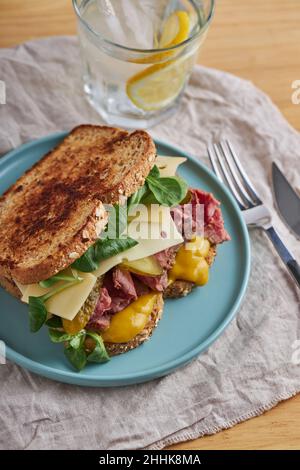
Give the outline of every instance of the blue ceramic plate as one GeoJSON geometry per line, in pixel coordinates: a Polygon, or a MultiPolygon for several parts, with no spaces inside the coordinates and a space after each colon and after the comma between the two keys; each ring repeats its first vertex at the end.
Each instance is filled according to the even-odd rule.
{"type": "MultiPolygon", "coordinates": [[[[123,355],[115,357],[109,362],[103,365],[89,365],[79,373],[72,370],[64,355],[62,346],[50,343],[46,327],[36,334],[29,333],[28,320],[28,307],[17,300],[0,288],[1,319],[0,324],[0,338],[6,343],[8,359],[36,373],[58,381],[87,386],[118,386],[143,382],[165,375],[188,363],[212,344],[224,330],[237,312],[245,292],[250,270],[250,246],[248,232],[237,205],[229,193],[209,170],[195,159],[179,150],[160,142],[156,142],[159,154],[184,156],[189,159],[180,169],[179,173],[191,186],[198,187],[211,192],[221,201],[226,227],[233,240],[220,246],[216,260],[211,270],[210,281],[206,287],[196,289],[186,298],[166,301],[162,319],[150,340],[140,347],[123,355]]],[[[24,145],[0,159],[0,191],[1,195],[20,176],[46,153],[54,147],[65,137],[66,133],[59,133],[24,145]]]]}

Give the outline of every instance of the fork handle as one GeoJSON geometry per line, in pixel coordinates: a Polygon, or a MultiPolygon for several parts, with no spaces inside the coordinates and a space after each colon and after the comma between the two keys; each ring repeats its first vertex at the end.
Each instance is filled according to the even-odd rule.
{"type": "Polygon", "coordinates": [[[286,266],[290,274],[294,280],[300,290],[300,266],[286,247],[273,227],[265,229],[265,230],[269,238],[272,242],[277,252],[286,266]]]}

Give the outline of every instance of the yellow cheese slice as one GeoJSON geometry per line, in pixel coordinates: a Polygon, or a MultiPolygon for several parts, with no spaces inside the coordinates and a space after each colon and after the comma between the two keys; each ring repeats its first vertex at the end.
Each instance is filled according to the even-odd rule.
{"type": "Polygon", "coordinates": [[[23,285],[18,282],[15,279],[14,282],[17,286],[22,294],[23,296],[25,292],[28,286],[29,285],[23,285]]]}
{"type": "MultiPolygon", "coordinates": [[[[47,311],[67,320],[73,320],[86,300],[95,285],[97,279],[94,275],[87,273],[81,273],[80,271],[79,276],[84,279],[81,283],[74,285],[55,295],[46,302],[47,311]]],[[[27,304],[30,296],[38,297],[44,295],[54,288],[52,287],[48,289],[42,288],[37,284],[33,284],[26,286],[18,285],[23,295],[21,300],[27,304]]],[[[57,287],[62,283],[58,283],[54,286],[57,287]]]]}
{"type": "MultiPolygon", "coordinates": [[[[94,286],[97,278],[125,260],[132,261],[146,257],[154,254],[183,242],[183,239],[177,230],[170,213],[170,209],[159,205],[154,205],[151,210],[151,215],[149,219],[147,213],[143,212],[129,226],[129,235],[136,234],[136,227],[138,223],[140,235],[134,237],[139,243],[134,247],[106,260],[102,261],[99,268],[91,274],[79,272],[79,276],[83,278],[82,282],[61,292],[49,299],[46,303],[47,311],[67,320],[73,320],[80,309],[86,300],[94,286]],[[144,238],[145,234],[155,234],[155,239],[144,238]]],[[[49,289],[42,288],[37,284],[32,284],[27,286],[17,283],[18,286],[23,295],[21,301],[28,303],[29,296],[41,296],[50,291],[53,287],[49,289]]],[[[61,283],[56,283],[57,288],[61,283]]]]}
{"type": "Polygon", "coordinates": [[[178,167],[179,166],[184,163],[188,159],[181,157],[159,156],[158,156],[155,162],[159,169],[162,177],[171,177],[175,176],[177,171],[178,167]]]}
{"type": "MultiPolygon", "coordinates": [[[[134,261],[154,254],[183,242],[183,239],[177,230],[170,213],[170,209],[166,207],[156,205],[151,208],[150,219],[147,212],[142,212],[129,225],[128,235],[140,242],[136,246],[126,251],[101,262],[99,269],[91,274],[87,273],[78,273],[84,279],[81,283],[71,287],[52,297],[46,303],[47,311],[67,320],[73,320],[80,309],[88,297],[96,282],[96,279],[107,272],[111,269],[125,260],[134,261]],[[151,238],[154,233],[155,237],[151,238]]],[[[179,165],[185,162],[186,158],[176,157],[157,157],[156,163],[160,170],[162,176],[174,176],[179,165]]],[[[50,290],[42,288],[37,284],[23,285],[15,281],[22,294],[22,301],[28,303],[29,296],[42,296],[50,290]]],[[[56,286],[60,286],[58,282],[56,286]]]]}
{"type": "MultiPolygon", "coordinates": [[[[82,282],[64,290],[51,298],[45,303],[48,311],[62,318],[72,321],[86,300],[94,286],[97,278],[125,260],[132,261],[146,257],[154,254],[183,242],[183,239],[177,230],[170,213],[170,209],[159,205],[154,205],[151,210],[151,215],[149,219],[147,213],[143,213],[129,225],[129,235],[135,234],[135,239],[139,242],[136,246],[117,255],[101,262],[99,269],[93,272],[92,274],[79,272],[79,276],[84,279],[82,282]],[[156,238],[144,238],[145,235],[154,234],[156,238]],[[136,236],[136,227],[138,223],[140,235],[136,236]]],[[[37,284],[25,285],[18,283],[17,284],[23,295],[21,301],[28,303],[29,296],[41,296],[49,292],[53,287],[48,289],[42,288],[37,284]]],[[[61,283],[57,283],[54,287],[58,287],[61,283]]]]}
{"type": "Polygon", "coordinates": [[[155,205],[156,209],[152,209],[152,214],[151,221],[146,222],[145,213],[139,218],[129,224],[128,233],[129,236],[136,235],[132,237],[138,241],[138,245],[101,262],[100,267],[92,273],[97,277],[98,277],[104,274],[117,265],[122,263],[125,260],[130,261],[134,261],[142,258],[147,257],[183,242],[183,237],[179,234],[170,214],[170,209],[162,206],[155,205]],[[154,238],[144,238],[143,235],[149,233],[153,233],[157,236],[154,238]],[[136,224],[140,224],[140,229],[141,237],[137,236],[136,224]],[[161,214],[163,214],[163,222],[161,219],[161,214]]]}

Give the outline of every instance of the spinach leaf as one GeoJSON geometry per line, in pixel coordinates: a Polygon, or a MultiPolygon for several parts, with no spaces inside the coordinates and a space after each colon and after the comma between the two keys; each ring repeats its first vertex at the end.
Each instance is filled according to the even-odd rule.
{"type": "Polygon", "coordinates": [[[148,176],[147,181],[148,186],[150,190],[159,204],[171,207],[176,205],[180,203],[184,198],[187,194],[188,186],[182,179],[175,177],[171,177],[155,178],[151,176],[148,176]]]}
{"type": "Polygon", "coordinates": [[[99,363],[104,363],[110,360],[110,358],[106,350],[103,340],[101,336],[95,333],[91,332],[87,332],[86,334],[92,338],[95,341],[96,345],[93,351],[87,356],[87,360],[90,362],[99,363]]]}
{"type": "Polygon", "coordinates": [[[84,344],[86,333],[84,330],[76,334],[69,334],[65,332],[49,328],[49,335],[52,342],[57,343],[63,343],[67,342],[68,344],[65,349],[65,354],[68,359],[74,367],[78,370],[83,369],[86,364],[87,360],[87,355],[85,351],[84,344]]]}
{"type": "Polygon", "coordinates": [[[75,335],[65,333],[64,331],[60,331],[50,328],[49,331],[49,335],[52,342],[57,343],[68,343],[64,351],[66,356],[75,369],[79,371],[83,369],[87,362],[100,363],[104,363],[110,360],[110,358],[107,353],[104,343],[100,335],[93,332],[83,330],[75,335]],[[93,351],[88,354],[85,349],[85,341],[87,335],[95,341],[95,347],[93,351]]]}
{"type": "Polygon", "coordinates": [[[107,238],[102,240],[98,240],[82,257],[75,261],[72,266],[80,271],[85,272],[93,272],[99,268],[100,262],[126,250],[138,244],[138,242],[129,237],[127,238],[123,238],[111,239],[107,238]]]}
{"type": "Polygon", "coordinates": [[[149,190],[145,193],[145,194],[141,201],[141,204],[143,204],[147,206],[150,206],[152,204],[158,204],[158,202],[156,198],[153,193],[149,190]]]}
{"type": "Polygon", "coordinates": [[[97,261],[95,257],[95,248],[93,244],[79,259],[77,259],[72,265],[72,267],[82,272],[91,272],[96,270],[99,266],[97,261]]]}
{"type": "Polygon", "coordinates": [[[66,289],[82,281],[80,277],[71,282],[68,282],[51,291],[44,295],[39,297],[35,297],[31,296],[29,298],[29,313],[30,331],[35,332],[39,331],[46,321],[48,313],[45,303],[48,300],[53,296],[66,289]]]}
{"type": "Polygon", "coordinates": [[[104,240],[100,240],[96,243],[95,248],[95,257],[97,260],[99,267],[100,262],[122,252],[137,245],[138,243],[137,241],[129,237],[128,238],[108,239],[104,240]]]}
{"type": "Polygon", "coordinates": [[[107,229],[105,233],[105,237],[100,239],[92,246],[78,259],[71,266],[82,272],[92,272],[98,269],[100,262],[126,250],[136,245],[138,243],[129,237],[121,237],[127,226],[127,206],[116,204],[113,208],[115,213],[109,217],[108,231],[107,229]]]}
{"type": "Polygon", "coordinates": [[[79,333],[73,334],[69,334],[64,331],[59,330],[51,328],[49,328],[49,335],[52,342],[57,343],[69,342],[69,345],[73,347],[74,349],[78,349],[83,346],[84,341],[86,336],[86,334],[85,330],[80,331],[79,333]]]}
{"type": "Polygon", "coordinates": [[[50,328],[56,329],[58,328],[62,328],[62,319],[60,317],[56,316],[53,316],[46,321],[46,325],[50,328]]]}
{"type": "Polygon", "coordinates": [[[71,282],[75,280],[80,279],[77,274],[71,275],[65,274],[62,272],[55,275],[50,278],[43,281],[39,282],[40,287],[44,288],[48,288],[51,287],[58,282],[61,281],[71,282]]]}
{"type": "Polygon", "coordinates": [[[44,288],[48,288],[57,283],[58,281],[59,283],[59,279],[58,279],[54,276],[50,278],[43,281],[41,281],[38,283],[40,287],[44,288]]]}
{"type": "Polygon", "coordinates": [[[74,336],[70,341],[70,346],[74,348],[75,349],[79,349],[83,347],[84,347],[84,342],[86,337],[86,333],[84,330],[79,333],[75,335],[74,336]]]}
{"type": "Polygon", "coordinates": [[[158,165],[154,165],[149,174],[148,177],[159,178],[160,176],[160,172],[158,167],[156,166],[158,165]]]}
{"type": "Polygon", "coordinates": [[[32,332],[38,332],[45,322],[47,318],[47,311],[43,297],[36,297],[30,296],[29,299],[29,317],[30,331],[32,332]]]}
{"type": "Polygon", "coordinates": [[[83,347],[76,349],[70,345],[66,347],[64,351],[65,355],[69,361],[77,371],[81,371],[85,366],[87,362],[87,355],[83,347]]]}
{"type": "Polygon", "coordinates": [[[69,334],[64,331],[60,331],[56,329],[50,328],[49,327],[49,332],[50,340],[55,343],[60,343],[69,341],[73,339],[78,335],[69,334]]]}
{"type": "MultiPolygon", "coordinates": [[[[144,204],[148,204],[144,201],[148,201],[148,197],[151,196],[151,192],[149,190],[147,182],[147,178],[144,185],[135,193],[128,199],[128,212],[132,207],[141,203],[144,204]]],[[[157,166],[155,164],[154,166],[149,173],[148,178],[152,177],[156,179],[160,177],[160,172],[157,166]]],[[[157,203],[157,199],[153,198],[153,203],[157,203]]]]}
{"type": "Polygon", "coordinates": [[[140,203],[145,195],[149,192],[147,185],[148,184],[144,184],[141,188],[128,199],[128,212],[129,212],[131,208],[140,203]]]}
{"type": "MultiPolygon", "coordinates": [[[[151,192],[150,192],[148,187],[147,180],[146,180],[145,184],[135,193],[128,199],[128,213],[132,207],[141,203],[146,204],[144,201],[151,195],[151,192]]],[[[156,179],[160,177],[160,173],[158,167],[155,165],[151,170],[148,176],[148,177],[152,177],[156,179]]],[[[156,199],[154,197],[154,203],[157,203],[156,199]]]]}

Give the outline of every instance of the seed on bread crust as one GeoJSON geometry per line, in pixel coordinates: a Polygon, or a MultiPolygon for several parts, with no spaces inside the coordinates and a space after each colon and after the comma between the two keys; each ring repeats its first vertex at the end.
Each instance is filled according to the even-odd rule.
{"type": "Polygon", "coordinates": [[[175,298],[184,297],[188,295],[192,290],[195,286],[195,284],[191,282],[182,280],[177,280],[168,286],[164,293],[164,298],[175,298]]]}

